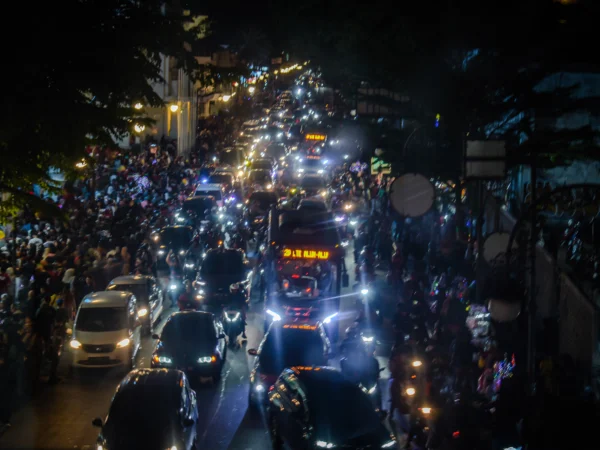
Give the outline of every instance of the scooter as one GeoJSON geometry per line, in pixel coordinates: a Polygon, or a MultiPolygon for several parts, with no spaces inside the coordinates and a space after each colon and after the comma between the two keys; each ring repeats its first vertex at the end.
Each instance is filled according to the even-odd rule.
{"type": "Polygon", "coordinates": [[[228,342],[230,347],[233,348],[237,347],[238,340],[237,339],[239,335],[243,332],[244,327],[242,313],[238,308],[228,306],[223,308],[223,324],[226,334],[228,337],[228,342]]]}

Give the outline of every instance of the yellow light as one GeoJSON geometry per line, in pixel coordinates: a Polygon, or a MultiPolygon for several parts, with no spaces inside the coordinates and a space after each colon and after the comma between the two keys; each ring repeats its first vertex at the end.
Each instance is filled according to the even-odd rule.
{"type": "Polygon", "coordinates": [[[170,111],[174,113],[178,111],[179,107],[177,104],[173,104],[171,105],[170,106],[170,111]]]}
{"type": "Polygon", "coordinates": [[[87,166],[87,162],[86,161],[82,159],[82,161],[78,163],[75,164],[76,168],[81,169],[86,167],[87,166]]]}
{"type": "Polygon", "coordinates": [[[130,339],[126,338],[120,341],[116,344],[117,348],[123,348],[129,345],[130,343],[130,339]]]}
{"type": "Polygon", "coordinates": [[[143,108],[143,104],[138,102],[138,104],[137,102],[134,106],[134,108],[137,110],[139,110],[143,108]]]}
{"type": "Polygon", "coordinates": [[[264,80],[265,77],[262,75],[259,77],[259,80],[264,80]]]}
{"type": "Polygon", "coordinates": [[[74,339],[70,341],[70,347],[74,349],[78,349],[82,347],[82,344],[78,341],[74,339]]]}
{"type": "Polygon", "coordinates": [[[286,324],[282,327],[285,329],[292,329],[309,330],[313,331],[317,329],[317,326],[315,325],[304,325],[290,324],[286,324]]]}
{"type": "Polygon", "coordinates": [[[414,367],[418,367],[422,366],[422,362],[418,360],[414,361],[412,363],[413,368],[414,367]]]}
{"type": "Polygon", "coordinates": [[[414,396],[416,392],[417,391],[413,388],[410,388],[406,389],[406,394],[409,396],[414,396]]]}
{"type": "Polygon", "coordinates": [[[274,73],[276,75],[280,72],[277,70],[275,70],[274,73]]]}
{"type": "Polygon", "coordinates": [[[424,407],[420,410],[425,414],[430,414],[431,412],[431,408],[427,407],[424,407]]]}
{"type": "Polygon", "coordinates": [[[134,127],[135,132],[140,133],[144,131],[145,130],[145,126],[141,124],[135,124],[134,127]]]}
{"type": "Polygon", "coordinates": [[[223,97],[222,95],[222,99],[224,102],[228,102],[230,100],[231,96],[229,95],[224,95],[223,97]]]}
{"type": "Polygon", "coordinates": [[[241,169],[238,173],[238,177],[243,177],[244,173],[243,169],[242,171],[241,169]]]}
{"type": "Polygon", "coordinates": [[[147,315],[148,314],[148,310],[145,308],[140,308],[142,309],[138,310],[138,315],[139,317],[143,317],[147,315]]]}
{"type": "Polygon", "coordinates": [[[216,356],[214,355],[212,355],[211,358],[211,363],[215,363],[217,360],[216,356]]]}
{"type": "Polygon", "coordinates": [[[325,260],[329,259],[330,253],[329,251],[315,250],[291,249],[287,248],[283,250],[283,258],[296,259],[316,259],[325,260]]]}
{"type": "Polygon", "coordinates": [[[249,93],[252,94],[254,93],[256,88],[254,86],[250,86],[248,89],[249,93]]]}

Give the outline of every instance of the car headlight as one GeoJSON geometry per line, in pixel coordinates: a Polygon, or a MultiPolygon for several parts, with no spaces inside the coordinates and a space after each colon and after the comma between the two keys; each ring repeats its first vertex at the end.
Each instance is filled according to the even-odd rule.
{"type": "Polygon", "coordinates": [[[158,250],[158,255],[162,255],[161,256],[165,254],[165,251],[163,250],[158,250]]]}
{"type": "Polygon", "coordinates": [[[143,317],[147,315],[148,313],[148,312],[147,308],[142,308],[138,310],[138,315],[139,317],[143,317]]]}
{"type": "Polygon", "coordinates": [[[381,448],[392,448],[397,445],[397,441],[393,440],[390,440],[382,445],[381,448]]]}
{"type": "Polygon", "coordinates": [[[359,384],[359,385],[363,392],[364,392],[371,395],[375,393],[377,388],[377,384],[369,388],[361,384],[359,384]]]}
{"type": "Polygon", "coordinates": [[[334,218],[335,222],[342,222],[344,219],[344,217],[342,216],[337,216],[334,218]]]}
{"type": "Polygon", "coordinates": [[[266,187],[266,189],[271,189],[273,187],[272,184],[267,184],[266,187]]]}
{"type": "Polygon", "coordinates": [[[175,219],[179,222],[184,222],[185,220],[186,219],[180,216],[179,216],[175,219]]]}
{"type": "Polygon", "coordinates": [[[429,407],[424,407],[420,408],[421,412],[426,415],[428,415],[430,414],[432,409],[429,407]]]}
{"type": "Polygon", "coordinates": [[[82,344],[78,341],[74,339],[70,341],[70,347],[74,349],[78,349],[82,347],[82,344]]]}
{"type": "Polygon", "coordinates": [[[172,364],[172,362],[173,362],[171,358],[166,356],[162,356],[154,355],[153,358],[153,362],[161,364],[172,364]]]}
{"type": "Polygon", "coordinates": [[[272,317],[272,321],[281,321],[281,316],[275,312],[267,308],[266,313],[272,317]]]}
{"type": "Polygon", "coordinates": [[[405,392],[408,396],[414,396],[416,392],[416,390],[415,389],[411,387],[412,388],[407,388],[405,392]]]}
{"type": "Polygon", "coordinates": [[[131,342],[129,338],[125,338],[117,343],[116,346],[118,348],[122,348],[127,347],[130,343],[131,342]]]}
{"type": "Polygon", "coordinates": [[[256,385],[255,383],[254,389],[255,391],[260,393],[265,391],[265,386],[263,384],[259,383],[257,383],[256,385]]]}
{"type": "Polygon", "coordinates": [[[315,443],[317,447],[324,448],[328,448],[328,449],[337,447],[335,445],[335,444],[325,441],[319,440],[315,443]]]}
{"type": "Polygon", "coordinates": [[[244,206],[240,203],[237,203],[236,206],[236,208],[240,209],[244,206]]]}
{"type": "Polygon", "coordinates": [[[207,356],[198,358],[197,362],[203,364],[213,363],[216,362],[217,359],[215,355],[211,355],[213,356],[207,356]]]}
{"type": "Polygon", "coordinates": [[[368,295],[369,293],[369,289],[365,288],[361,289],[361,294],[364,295],[368,295]]]}

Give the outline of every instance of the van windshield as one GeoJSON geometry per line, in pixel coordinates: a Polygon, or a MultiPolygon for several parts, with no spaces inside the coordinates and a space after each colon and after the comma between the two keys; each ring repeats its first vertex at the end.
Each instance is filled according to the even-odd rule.
{"type": "Polygon", "coordinates": [[[75,329],[79,331],[90,332],[105,332],[122,330],[127,328],[127,317],[125,307],[107,307],[105,308],[81,308],[78,313],[75,325],[75,329]]]}

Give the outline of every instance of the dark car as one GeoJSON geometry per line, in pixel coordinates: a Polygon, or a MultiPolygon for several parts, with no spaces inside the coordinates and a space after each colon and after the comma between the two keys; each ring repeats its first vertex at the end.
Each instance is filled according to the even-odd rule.
{"type": "Polygon", "coordinates": [[[198,417],[196,394],[190,387],[185,374],[177,370],[136,369],[130,372],[120,383],[112,400],[106,422],[99,418],[94,419],[93,425],[102,428],[96,443],[97,449],[126,450],[137,448],[162,450],[175,448],[180,449],[195,449],[197,444],[196,438],[198,417]]]}
{"type": "Polygon", "coordinates": [[[225,336],[222,325],[218,319],[212,313],[195,311],[177,312],[170,316],[165,325],[160,336],[155,334],[152,338],[159,339],[151,360],[151,368],[174,368],[185,371],[189,376],[211,376],[216,383],[220,378],[226,355],[226,347],[225,336]]]}
{"type": "Polygon", "coordinates": [[[107,291],[124,291],[133,293],[136,298],[138,309],[137,314],[141,321],[144,333],[148,335],[152,333],[153,325],[157,322],[164,310],[164,302],[165,296],[158,282],[154,277],[145,275],[128,275],[118,277],[112,280],[107,287],[107,291]]]}
{"type": "Polygon", "coordinates": [[[258,217],[262,217],[267,216],[271,207],[277,205],[278,201],[278,197],[276,193],[272,191],[254,191],[248,199],[247,208],[247,217],[250,224],[258,217]]]}
{"type": "Polygon", "coordinates": [[[226,305],[245,302],[248,294],[247,287],[248,274],[250,270],[245,259],[244,251],[237,249],[218,248],[209,250],[203,260],[195,285],[203,307],[209,310],[220,310],[221,305],[226,305]]]}
{"type": "Polygon", "coordinates": [[[394,437],[381,421],[385,418],[385,412],[374,410],[370,398],[360,388],[345,378],[339,371],[329,367],[305,366],[284,369],[269,392],[268,423],[274,450],[282,449],[285,443],[291,450],[313,448],[376,449],[393,449],[398,446],[394,437]]]}
{"type": "Polygon", "coordinates": [[[320,195],[325,197],[324,193],[326,193],[327,186],[323,177],[315,175],[307,175],[302,178],[300,186],[304,194],[308,197],[320,195]]]}
{"type": "Polygon", "coordinates": [[[209,184],[218,184],[222,185],[227,192],[231,191],[234,187],[235,180],[232,174],[221,172],[215,172],[209,176],[208,181],[209,184]]]}
{"type": "Polygon", "coordinates": [[[166,258],[171,250],[179,257],[182,258],[182,265],[183,263],[183,258],[191,244],[193,237],[193,232],[191,227],[187,226],[169,226],[163,228],[158,235],[157,266],[160,268],[166,268],[166,258]]]}
{"type": "Polygon", "coordinates": [[[253,349],[248,350],[248,354],[256,356],[254,367],[250,375],[249,405],[252,407],[268,401],[267,392],[274,383],[284,368],[294,366],[326,365],[330,355],[331,347],[323,326],[319,324],[307,324],[285,323],[278,321],[272,323],[257,350],[253,349]]]}
{"type": "Polygon", "coordinates": [[[192,197],[185,200],[179,210],[175,212],[175,219],[179,225],[189,225],[197,229],[202,220],[209,220],[211,217],[211,213],[213,208],[217,207],[216,200],[212,197],[192,197]]]}

